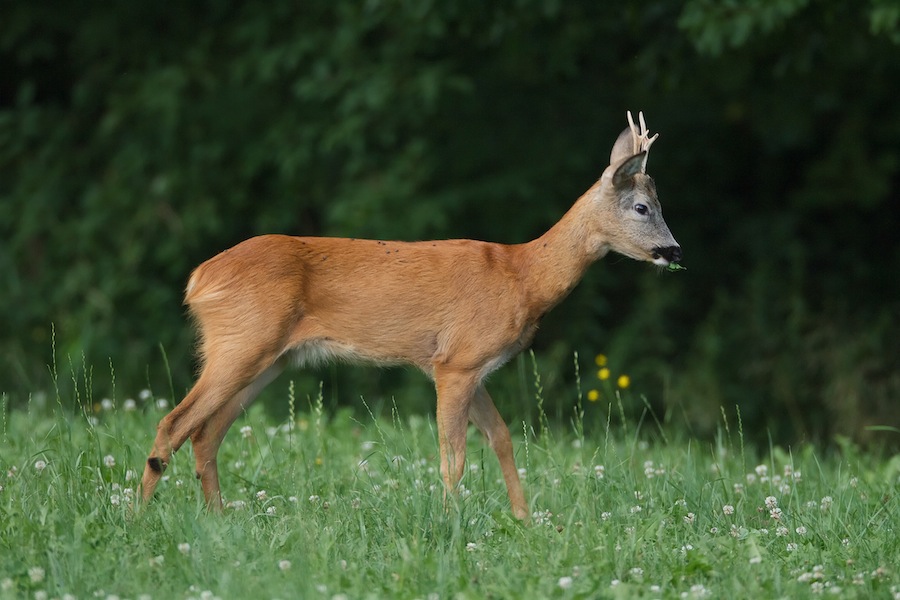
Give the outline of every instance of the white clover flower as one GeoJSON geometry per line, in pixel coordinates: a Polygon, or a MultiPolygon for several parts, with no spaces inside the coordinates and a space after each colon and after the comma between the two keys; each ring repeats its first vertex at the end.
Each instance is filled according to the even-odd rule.
{"type": "Polygon", "coordinates": [[[262,501],[264,501],[268,498],[266,490],[260,490],[256,492],[256,496],[257,500],[262,501]]]}
{"type": "Polygon", "coordinates": [[[691,586],[690,590],[691,594],[695,597],[704,597],[709,595],[710,591],[702,584],[696,584],[691,586]]]}
{"type": "Polygon", "coordinates": [[[240,428],[240,432],[243,438],[248,438],[252,436],[252,427],[249,425],[245,425],[240,428]]]}
{"type": "Polygon", "coordinates": [[[797,534],[802,536],[806,534],[807,533],[807,529],[803,526],[798,526],[795,530],[797,534]]]}
{"type": "Polygon", "coordinates": [[[266,508],[266,514],[270,516],[274,516],[276,514],[277,510],[275,506],[270,506],[266,508]]]}
{"type": "Polygon", "coordinates": [[[856,488],[858,485],[858,479],[857,477],[853,477],[849,480],[849,484],[852,488],[856,488]]]}
{"type": "Polygon", "coordinates": [[[133,470],[128,469],[130,470],[126,470],[125,477],[125,481],[131,481],[137,478],[137,473],[133,470]]]}
{"type": "Polygon", "coordinates": [[[116,506],[120,505],[121,501],[121,497],[117,494],[114,494],[109,497],[110,504],[114,506],[116,506]]]}
{"type": "Polygon", "coordinates": [[[611,512],[605,511],[601,513],[601,519],[605,521],[606,520],[607,520],[612,516],[611,512]]]}
{"type": "Polygon", "coordinates": [[[634,505],[630,510],[631,513],[634,514],[639,513],[643,510],[642,509],[640,505],[634,505]]]}
{"type": "Polygon", "coordinates": [[[470,552],[474,552],[477,548],[477,544],[473,542],[469,542],[466,546],[466,551],[470,552]]]}
{"type": "Polygon", "coordinates": [[[527,469],[523,467],[517,470],[518,474],[521,478],[525,478],[527,474],[527,469]]]}
{"type": "Polygon", "coordinates": [[[749,559],[749,564],[759,564],[763,561],[761,555],[755,555],[749,559]]]}
{"type": "Polygon", "coordinates": [[[780,526],[776,528],[776,536],[781,537],[787,536],[789,532],[788,528],[784,526],[780,526]]]}
{"type": "Polygon", "coordinates": [[[777,507],[778,503],[776,498],[773,496],[768,496],[765,500],[765,504],[767,509],[771,510],[777,507]]]}
{"type": "Polygon", "coordinates": [[[115,467],[116,463],[114,456],[110,455],[106,455],[103,459],[103,463],[107,468],[111,468],[115,467]]]}
{"type": "Polygon", "coordinates": [[[177,547],[178,550],[181,554],[186,555],[190,553],[191,549],[191,547],[189,543],[183,542],[184,543],[179,543],[177,547]]]}
{"type": "Polygon", "coordinates": [[[689,525],[693,524],[695,520],[695,515],[692,511],[688,513],[683,518],[684,522],[689,525]]]}
{"type": "Polygon", "coordinates": [[[142,400],[146,401],[152,397],[152,392],[148,389],[144,389],[139,392],[138,397],[142,400]]]}
{"type": "Polygon", "coordinates": [[[308,500],[311,504],[315,504],[320,502],[320,496],[314,494],[314,495],[309,496],[308,500]]]}
{"type": "Polygon", "coordinates": [[[243,510],[246,506],[246,502],[241,500],[235,500],[233,501],[229,501],[226,505],[226,507],[235,510],[243,510]]]}
{"type": "Polygon", "coordinates": [[[109,411],[114,409],[114,404],[112,400],[108,398],[103,398],[100,404],[102,411],[109,411]]]}
{"type": "Polygon", "coordinates": [[[165,560],[164,556],[160,555],[155,556],[149,559],[149,565],[152,567],[159,567],[163,565],[165,560]]]}
{"type": "Polygon", "coordinates": [[[288,501],[293,504],[297,504],[298,502],[298,497],[293,495],[288,497],[288,501]]]}
{"type": "Polygon", "coordinates": [[[710,534],[714,535],[718,534],[719,530],[717,527],[714,526],[709,528],[711,529],[709,530],[710,534]]]}
{"type": "Polygon", "coordinates": [[[742,495],[744,492],[744,485],[740,483],[734,483],[733,486],[733,490],[736,495],[742,495]]]}
{"type": "Polygon", "coordinates": [[[136,403],[134,399],[129,398],[124,401],[122,407],[125,412],[131,412],[135,411],[137,407],[136,403]]]}
{"type": "Polygon", "coordinates": [[[725,505],[724,505],[722,509],[723,513],[727,516],[733,515],[735,510],[733,505],[727,504],[725,505]]]}
{"type": "Polygon", "coordinates": [[[571,588],[573,584],[573,578],[568,576],[564,576],[559,578],[558,583],[558,587],[562,589],[566,590],[571,588]]]}
{"type": "Polygon", "coordinates": [[[782,510],[776,507],[770,510],[770,515],[772,519],[779,520],[782,518],[782,510]]]}
{"type": "Polygon", "coordinates": [[[28,574],[29,578],[32,583],[38,583],[42,582],[45,578],[45,572],[42,567],[36,566],[28,569],[28,574]]]}
{"type": "Polygon", "coordinates": [[[828,511],[831,507],[833,503],[833,498],[830,496],[826,496],[821,499],[820,504],[820,510],[824,512],[828,511]]]}
{"type": "Polygon", "coordinates": [[[768,472],[768,466],[764,464],[759,464],[761,465],[756,466],[754,470],[757,475],[761,477],[766,476],[768,472]]]}
{"type": "Polygon", "coordinates": [[[48,600],[49,596],[49,594],[44,590],[38,590],[34,592],[34,600],[48,600]]]}
{"type": "Polygon", "coordinates": [[[46,468],[47,464],[44,460],[37,460],[34,464],[34,468],[39,472],[41,472],[46,468]]]}
{"type": "Polygon", "coordinates": [[[603,479],[605,476],[605,466],[603,465],[595,465],[594,468],[594,474],[597,479],[603,479]]]}
{"type": "Polygon", "coordinates": [[[610,587],[614,588],[620,585],[621,583],[621,581],[617,579],[613,579],[610,583],[610,587]]]}
{"type": "Polygon", "coordinates": [[[167,399],[163,398],[159,398],[157,399],[156,400],[156,407],[161,410],[164,410],[168,408],[168,403],[167,399]]]}
{"type": "Polygon", "coordinates": [[[634,567],[630,569],[630,574],[634,577],[638,578],[642,577],[644,572],[642,568],[638,567],[634,567]]]}
{"type": "Polygon", "coordinates": [[[798,548],[798,544],[792,542],[787,544],[786,549],[789,552],[793,552],[797,550],[798,548]]]}

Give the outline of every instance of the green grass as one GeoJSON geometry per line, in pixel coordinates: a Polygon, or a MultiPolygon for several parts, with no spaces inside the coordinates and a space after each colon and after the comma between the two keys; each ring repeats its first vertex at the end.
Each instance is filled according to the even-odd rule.
{"type": "Polygon", "coordinates": [[[775,448],[762,455],[744,445],[741,434],[724,426],[716,442],[697,442],[671,431],[635,432],[634,424],[609,423],[596,404],[589,405],[587,423],[552,424],[542,437],[519,421],[511,426],[534,519],[528,527],[512,519],[496,459],[472,429],[463,493],[445,509],[438,468],[436,431],[433,420],[393,409],[390,418],[354,418],[349,411],[327,416],[315,402],[286,422],[274,422],[258,406],[237,422],[226,439],[220,457],[224,494],[231,507],[221,517],[205,513],[189,444],[176,455],[152,503],[135,514],[132,496],[161,411],[150,398],[127,411],[124,404],[74,414],[60,406],[3,411],[0,457],[0,598],[213,598],[801,598],[822,594],[845,598],[900,598],[897,491],[900,457],[887,462],[857,451],[849,445],[827,454],[807,445],[789,452],[775,448]],[[776,521],[765,502],[771,495],[782,513],[776,521]]]}

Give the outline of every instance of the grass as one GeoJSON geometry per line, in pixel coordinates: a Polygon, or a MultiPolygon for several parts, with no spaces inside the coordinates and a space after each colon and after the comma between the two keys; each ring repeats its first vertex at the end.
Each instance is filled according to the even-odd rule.
{"type": "Polygon", "coordinates": [[[434,420],[392,409],[390,418],[355,418],[348,410],[324,415],[320,401],[297,413],[290,390],[291,419],[277,423],[257,406],[235,424],[224,444],[219,461],[228,508],[221,517],[205,513],[189,444],[176,455],[152,504],[134,512],[133,495],[161,410],[153,398],[118,404],[108,401],[74,412],[57,405],[3,411],[0,456],[0,598],[701,598],[800,598],[822,594],[845,598],[900,598],[897,490],[900,458],[884,461],[849,446],[824,454],[809,445],[789,451],[773,448],[761,456],[725,425],[715,442],[698,442],[672,431],[636,432],[634,424],[612,422],[589,404],[585,423],[576,417],[574,426],[548,423],[543,434],[513,421],[517,457],[534,515],[528,527],[513,520],[496,460],[473,429],[470,433],[469,462],[460,496],[445,509],[438,465],[434,420]]]}

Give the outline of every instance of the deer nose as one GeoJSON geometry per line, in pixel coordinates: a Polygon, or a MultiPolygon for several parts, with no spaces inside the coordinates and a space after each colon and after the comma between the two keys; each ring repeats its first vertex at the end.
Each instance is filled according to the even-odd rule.
{"type": "Polygon", "coordinates": [[[679,262],[682,258],[682,251],[680,246],[670,246],[668,247],[658,247],[653,249],[654,258],[661,257],[670,262],[675,263],[679,262]]]}

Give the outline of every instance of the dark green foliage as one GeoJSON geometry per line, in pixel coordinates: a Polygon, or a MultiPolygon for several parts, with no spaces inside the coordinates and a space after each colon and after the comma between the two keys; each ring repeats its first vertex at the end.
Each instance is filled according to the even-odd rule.
{"type": "MultiPolygon", "coordinates": [[[[53,323],[58,360],[105,365],[112,356],[120,381],[168,390],[159,344],[169,356],[176,395],[190,384],[192,337],[179,302],[191,267],[248,236],[265,232],[409,239],[459,236],[518,243],[542,233],[601,174],[627,109],[646,111],[651,129],[662,133],[650,161],[670,226],[684,248],[687,271],[671,277],[611,256],[595,267],[569,300],[547,319],[535,344],[544,369],[561,374],[545,381],[548,401],[568,382],[573,349],[614,355],[662,412],[687,412],[702,432],[721,406],[741,405],[750,433],[770,427],[777,436],[863,434],[863,425],[896,425],[900,296],[900,245],[896,244],[900,119],[896,106],[900,76],[900,14],[892,2],[818,3],[801,0],[652,2],[291,2],[276,0],[255,6],[220,2],[172,4],[5,3],[0,13],[0,237],[0,390],[17,403],[47,385],[53,323]]],[[[404,373],[379,377],[384,392],[404,373]]],[[[360,391],[348,387],[339,400],[352,401],[360,391]]],[[[345,380],[344,369],[325,379],[345,380]]]]}

